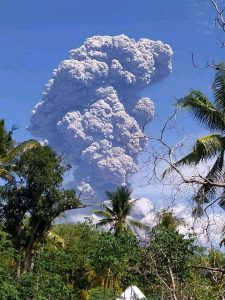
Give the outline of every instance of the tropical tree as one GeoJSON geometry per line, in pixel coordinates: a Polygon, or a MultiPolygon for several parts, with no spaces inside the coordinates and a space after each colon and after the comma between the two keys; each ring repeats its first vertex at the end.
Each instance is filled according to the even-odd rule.
{"type": "Polygon", "coordinates": [[[34,147],[40,146],[39,142],[38,142],[34,140],[30,140],[23,142],[19,144],[15,142],[12,138],[13,131],[17,129],[14,125],[12,128],[8,133],[5,128],[5,123],[3,119],[1,119],[0,122],[0,177],[4,179],[11,180],[12,180],[11,168],[12,166],[10,163],[15,157],[21,154],[25,151],[30,149],[34,147]]]}
{"type": "MultiPolygon", "coordinates": [[[[101,231],[95,243],[94,247],[90,256],[92,268],[91,272],[87,273],[91,288],[97,287],[101,287],[106,289],[113,288],[117,292],[121,293],[124,288],[128,285],[132,283],[133,275],[135,271],[133,267],[137,265],[134,263],[140,260],[140,248],[138,242],[136,238],[132,233],[126,232],[122,232],[117,236],[109,232],[101,231]]],[[[107,297],[102,299],[108,299],[107,297]]]]}
{"type": "Polygon", "coordinates": [[[135,220],[130,217],[136,200],[132,200],[131,196],[131,192],[126,186],[121,186],[115,191],[111,192],[107,191],[106,194],[109,200],[109,204],[102,204],[103,210],[93,210],[94,213],[103,218],[96,225],[99,226],[110,225],[110,231],[114,231],[116,235],[120,234],[122,231],[127,230],[131,231],[134,227],[142,229],[146,229],[149,227],[144,224],[136,220],[135,220]]]}
{"type": "Polygon", "coordinates": [[[187,295],[182,295],[183,286],[185,282],[190,276],[190,263],[195,251],[194,241],[194,237],[181,234],[177,228],[179,224],[178,220],[172,212],[164,211],[159,217],[159,222],[151,229],[149,241],[143,249],[142,253],[143,257],[142,256],[143,265],[141,265],[141,273],[145,275],[148,280],[149,277],[154,284],[151,286],[155,288],[155,292],[158,296],[161,294],[162,299],[171,299],[175,300],[182,299],[190,299],[183,297],[187,295]]]}
{"type": "MultiPolygon", "coordinates": [[[[165,171],[163,175],[164,177],[169,171],[173,170],[182,165],[196,165],[201,162],[205,162],[211,159],[215,160],[204,180],[202,184],[194,196],[196,203],[195,213],[200,214],[202,213],[204,204],[209,203],[213,200],[218,190],[217,183],[224,179],[225,171],[224,159],[225,145],[225,68],[225,64],[221,62],[216,70],[214,81],[213,79],[212,89],[214,97],[214,101],[210,101],[200,90],[191,90],[188,95],[179,99],[177,103],[178,107],[188,110],[192,114],[194,118],[198,120],[202,126],[206,127],[210,132],[211,134],[198,138],[194,144],[191,152],[178,161],[170,168],[165,171]]],[[[222,188],[220,205],[223,206],[225,203],[225,188],[222,188]]]]}
{"type": "Polygon", "coordinates": [[[62,158],[56,154],[53,150],[45,146],[41,146],[25,152],[14,161],[14,181],[12,185],[9,181],[0,188],[0,220],[4,229],[11,237],[14,246],[20,255],[19,270],[26,272],[30,270],[32,264],[33,258],[43,244],[44,241],[52,226],[52,222],[62,213],[67,210],[74,209],[82,206],[75,194],[75,190],[62,190],[63,174],[68,170],[68,167],[62,164],[62,158]]]}
{"type": "Polygon", "coordinates": [[[177,230],[177,228],[181,225],[185,225],[185,223],[183,219],[176,216],[172,210],[164,209],[160,211],[157,216],[158,218],[158,223],[163,226],[167,228],[168,228],[172,229],[177,230]]]}

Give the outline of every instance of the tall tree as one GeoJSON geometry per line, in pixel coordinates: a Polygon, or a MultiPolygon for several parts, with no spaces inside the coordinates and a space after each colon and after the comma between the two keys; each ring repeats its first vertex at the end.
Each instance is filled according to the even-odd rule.
{"type": "Polygon", "coordinates": [[[143,229],[147,229],[148,227],[142,223],[136,220],[130,218],[132,212],[135,201],[131,197],[131,192],[126,186],[121,186],[115,191],[111,192],[107,191],[106,194],[109,201],[109,205],[104,203],[102,206],[104,210],[93,210],[94,213],[103,218],[96,225],[99,226],[110,225],[110,232],[112,229],[115,233],[117,235],[126,229],[132,231],[132,228],[135,227],[143,229]]]}
{"type": "Polygon", "coordinates": [[[179,224],[178,219],[174,216],[172,212],[165,211],[159,215],[159,223],[153,227],[150,233],[150,238],[147,244],[143,249],[142,254],[143,255],[142,260],[143,261],[142,272],[147,277],[151,275],[156,287],[158,286],[158,295],[165,293],[163,299],[171,299],[175,300],[182,299],[189,299],[182,296],[182,286],[190,276],[190,262],[195,250],[194,241],[193,236],[185,236],[178,231],[177,227],[179,224]]]}
{"type": "Polygon", "coordinates": [[[11,180],[12,180],[12,176],[11,169],[12,165],[10,163],[15,157],[21,154],[25,151],[38,146],[40,145],[37,141],[33,140],[29,140],[19,144],[15,142],[12,138],[13,131],[17,128],[14,125],[12,128],[8,133],[5,128],[5,123],[3,119],[1,119],[0,122],[0,177],[4,179],[11,180]]]}
{"type": "Polygon", "coordinates": [[[44,239],[51,228],[53,220],[59,216],[64,211],[80,207],[81,205],[75,194],[75,190],[62,190],[63,174],[67,171],[68,167],[63,165],[61,157],[57,156],[54,151],[47,147],[40,146],[25,152],[14,160],[14,183],[7,182],[0,190],[0,196],[1,218],[4,230],[11,235],[15,248],[19,251],[21,260],[19,264],[23,272],[28,271],[31,267],[33,257],[43,243],[44,239]]]}
{"type": "MultiPolygon", "coordinates": [[[[204,204],[209,203],[213,200],[218,190],[215,183],[224,181],[225,169],[224,161],[225,143],[225,64],[222,62],[216,70],[214,81],[213,79],[212,89],[214,97],[214,101],[210,101],[201,91],[195,90],[191,90],[188,95],[178,100],[177,105],[182,109],[186,109],[192,114],[194,118],[198,120],[202,126],[206,127],[211,132],[210,134],[197,139],[193,146],[192,151],[174,164],[174,167],[176,168],[182,165],[196,165],[201,162],[205,162],[211,159],[215,160],[205,178],[205,182],[201,185],[194,198],[197,204],[196,206],[195,213],[200,214],[202,213],[204,204]]],[[[225,190],[223,187],[221,194],[221,199],[220,203],[222,207],[225,203],[225,190]]],[[[169,168],[164,172],[164,176],[170,171],[174,169],[174,168],[169,168]]]]}
{"type": "Polygon", "coordinates": [[[135,236],[126,232],[124,232],[117,236],[109,232],[101,231],[95,244],[91,254],[91,258],[92,272],[89,272],[88,277],[92,287],[100,286],[104,288],[112,288],[121,293],[123,288],[125,288],[127,284],[131,284],[129,278],[133,270],[132,265],[134,261],[140,259],[140,249],[138,245],[138,242],[135,236]],[[122,285],[125,283],[125,286],[122,285]]]}

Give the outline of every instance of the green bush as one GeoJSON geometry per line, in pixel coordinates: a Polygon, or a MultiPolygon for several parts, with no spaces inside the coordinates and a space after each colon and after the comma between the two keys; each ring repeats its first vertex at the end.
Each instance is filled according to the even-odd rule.
{"type": "Polygon", "coordinates": [[[118,296],[113,289],[109,289],[99,288],[100,287],[91,289],[90,294],[90,300],[116,300],[114,299],[118,296]]]}
{"type": "Polygon", "coordinates": [[[11,283],[7,281],[4,281],[0,283],[0,299],[3,300],[21,300],[21,296],[20,293],[14,283],[11,283]]]}
{"type": "Polygon", "coordinates": [[[53,273],[49,273],[45,272],[41,274],[35,274],[30,272],[22,275],[20,281],[20,287],[22,298],[20,299],[27,299],[27,297],[37,300],[70,300],[72,292],[70,288],[65,287],[65,286],[60,275],[53,273]]]}

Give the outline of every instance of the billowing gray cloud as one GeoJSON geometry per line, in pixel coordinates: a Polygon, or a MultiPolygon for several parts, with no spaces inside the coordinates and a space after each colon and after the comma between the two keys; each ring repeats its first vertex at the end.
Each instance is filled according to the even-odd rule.
{"type": "Polygon", "coordinates": [[[154,115],[154,103],[147,97],[140,97],[140,91],[152,83],[162,79],[171,72],[171,64],[172,50],[168,45],[161,42],[147,39],[133,40],[124,35],[118,36],[95,36],[88,39],[80,48],[70,51],[70,59],[63,61],[54,71],[52,76],[45,88],[41,102],[37,104],[32,112],[30,131],[34,136],[47,140],[59,153],[63,153],[74,167],[74,183],[79,190],[87,189],[89,193],[96,193],[97,198],[102,198],[106,189],[113,189],[123,183],[128,184],[129,177],[138,170],[137,163],[138,154],[146,147],[147,140],[143,132],[144,125],[151,120],[154,115]]]}

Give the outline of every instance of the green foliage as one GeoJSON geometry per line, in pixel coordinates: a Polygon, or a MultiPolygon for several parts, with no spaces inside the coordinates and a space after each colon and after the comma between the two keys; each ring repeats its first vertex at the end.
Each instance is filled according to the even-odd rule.
{"type": "Polygon", "coordinates": [[[66,287],[60,275],[50,272],[44,272],[38,273],[30,272],[22,275],[19,282],[19,288],[22,299],[26,299],[45,300],[59,300],[63,299],[66,300],[70,300],[72,292],[71,288],[66,287]]]}
{"type": "Polygon", "coordinates": [[[172,230],[176,230],[180,224],[181,225],[184,224],[183,220],[179,218],[174,215],[173,211],[166,210],[162,210],[159,214],[158,212],[158,222],[162,227],[163,228],[170,228],[172,230]]]}
{"type": "Polygon", "coordinates": [[[174,299],[180,299],[179,296],[183,289],[182,287],[190,277],[191,273],[191,269],[190,267],[191,261],[195,254],[196,247],[194,244],[194,239],[192,236],[186,237],[178,232],[177,227],[179,224],[178,220],[169,212],[164,212],[159,215],[159,223],[153,227],[150,233],[149,245],[142,250],[142,258],[143,264],[141,264],[140,271],[143,275],[143,287],[146,292],[146,294],[151,292],[154,295],[164,295],[163,297],[174,299]],[[149,287],[149,282],[154,283],[149,287]]]}
{"type": "Polygon", "coordinates": [[[90,295],[89,293],[90,298],[88,299],[93,300],[116,300],[114,299],[118,296],[113,289],[107,289],[101,288],[97,287],[99,288],[94,288],[90,290],[90,295]]]}
{"type": "Polygon", "coordinates": [[[131,270],[133,262],[137,260],[140,254],[140,253],[136,238],[128,232],[124,232],[117,236],[114,235],[108,232],[102,232],[99,236],[92,251],[91,256],[91,264],[95,274],[93,281],[98,282],[102,286],[106,288],[112,287],[118,290],[123,287],[122,282],[128,284],[129,274],[133,270],[131,270]]]}
{"type": "Polygon", "coordinates": [[[224,285],[225,283],[223,279],[223,274],[219,272],[213,272],[203,267],[214,267],[223,268],[225,261],[225,257],[224,253],[214,249],[210,249],[197,247],[195,254],[192,258],[191,262],[192,268],[191,267],[190,277],[185,281],[185,285],[183,285],[183,290],[185,294],[190,296],[195,295],[196,299],[203,300],[207,299],[208,300],[212,300],[210,299],[216,300],[224,297],[224,285]]]}
{"type": "Polygon", "coordinates": [[[13,274],[15,270],[15,265],[14,261],[16,254],[16,253],[9,238],[8,234],[1,230],[0,231],[0,299],[9,300],[18,300],[20,299],[19,295],[20,295],[18,290],[17,290],[14,278],[11,277],[10,274],[13,274]]]}
{"type": "Polygon", "coordinates": [[[12,243],[8,234],[0,229],[0,258],[1,256],[0,263],[0,269],[2,269],[9,272],[13,269],[14,265],[14,260],[16,256],[16,252],[14,248],[13,247],[12,243]]]}
{"type": "Polygon", "coordinates": [[[97,215],[102,218],[96,225],[99,226],[110,225],[110,231],[114,231],[116,235],[120,234],[123,230],[129,230],[131,233],[133,227],[144,229],[147,229],[147,226],[140,222],[132,219],[128,216],[131,214],[133,207],[135,201],[131,199],[131,191],[127,187],[121,186],[115,191],[111,192],[107,191],[106,194],[111,205],[102,204],[103,210],[94,210],[93,212],[97,215]]]}
{"type": "Polygon", "coordinates": [[[6,155],[8,151],[12,149],[14,144],[12,138],[12,131],[8,132],[6,131],[5,127],[5,123],[3,119],[1,119],[0,122],[0,157],[2,157],[6,155]]]}
{"type": "Polygon", "coordinates": [[[4,230],[10,234],[15,248],[19,252],[22,263],[21,268],[25,272],[31,267],[32,261],[34,255],[43,243],[44,239],[51,227],[53,220],[66,210],[76,208],[80,206],[80,202],[76,198],[74,190],[62,190],[63,175],[68,168],[62,164],[62,159],[52,150],[48,147],[43,147],[39,146],[30,150],[26,151],[14,161],[14,183],[7,182],[0,190],[0,204],[2,207],[2,214],[1,219],[4,230]]]}
{"type": "Polygon", "coordinates": [[[176,230],[162,226],[163,225],[157,225],[153,230],[151,236],[151,241],[148,250],[154,257],[155,263],[157,267],[157,271],[163,278],[167,279],[168,270],[171,269],[176,279],[180,281],[184,281],[190,274],[190,270],[189,266],[190,258],[194,253],[195,246],[193,244],[194,239],[190,238],[186,238],[176,230]]]}
{"type": "Polygon", "coordinates": [[[138,248],[136,238],[129,234],[125,232],[116,237],[108,232],[101,232],[99,235],[98,240],[96,240],[94,250],[93,248],[92,257],[93,265],[96,271],[101,272],[104,268],[113,270],[116,272],[120,270],[124,269],[123,263],[127,263],[128,259],[133,255],[137,254],[136,252],[138,248]],[[98,254],[101,253],[101,255],[98,254]]]}
{"type": "Polygon", "coordinates": [[[7,234],[1,231],[0,248],[0,273],[0,299],[32,300],[63,299],[67,300],[90,299],[115,299],[114,294],[118,295],[132,284],[136,285],[147,295],[147,299],[156,300],[160,294],[165,299],[170,299],[171,295],[170,291],[166,288],[161,279],[171,286],[170,267],[176,283],[176,292],[180,299],[192,298],[202,300],[217,300],[223,293],[225,284],[219,273],[212,273],[204,269],[193,267],[200,266],[224,267],[225,261],[224,253],[217,251],[210,251],[202,250],[193,245],[193,237],[188,238],[179,233],[176,228],[176,219],[171,218],[171,214],[160,214],[159,223],[150,231],[150,240],[147,247],[140,247],[134,235],[124,232],[117,236],[112,233],[99,231],[87,224],[69,224],[57,225],[52,228],[52,232],[62,237],[66,246],[57,248],[47,247],[42,247],[33,261],[34,265],[32,271],[24,273],[17,277],[17,269],[15,263],[16,252],[7,234]]]}
{"type": "Polygon", "coordinates": [[[26,141],[20,144],[17,144],[12,138],[13,131],[17,128],[13,126],[11,131],[7,132],[5,128],[5,122],[1,118],[0,123],[0,177],[6,180],[12,181],[13,180],[12,171],[13,164],[12,163],[13,160],[27,150],[33,148],[40,146],[40,145],[37,141],[31,140],[26,141]]]}
{"type": "Polygon", "coordinates": [[[90,254],[94,247],[95,243],[99,236],[99,232],[95,230],[86,224],[65,224],[61,225],[57,225],[53,227],[53,231],[63,238],[65,242],[65,248],[56,250],[54,249],[43,249],[39,254],[36,260],[35,269],[37,272],[44,271],[42,270],[56,273],[61,275],[63,279],[68,285],[73,286],[76,291],[81,290],[87,288],[90,284],[88,281],[87,274],[92,270],[91,263],[90,254]]]}
{"type": "Polygon", "coordinates": [[[101,232],[86,224],[66,224],[62,225],[55,225],[52,231],[63,237],[66,246],[62,249],[49,249],[44,247],[35,260],[34,272],[51,272],[60,274],[67,285],[73,287],[74,292],[78,293],[82,290],[90,289],[94,287],[113,287],[119,290],[126,287],[136,279],[134,272],[137,262],[140,258],[140,249],[135,236],[125,232],[118,236],[108,232],[101,232]]]}
{"type": "MultiPolygon", "coordinates": [[[[113,300],[130,285],[137,285],[152,300],[161,299],[187,299],[212,300],[224,296],[225,281],[221,272],[212,272],[203,266],[207,266],[223,270],[225,263],[225,254],[218,251],[208,251],[197,248],[194,244],[194,237],[180,234],[177,227],[183,223],[169,211],[163,211],[158,214],[158,224],[149,230],[148,243],[141,246],[136,237],[131,231],[131,226],[146,228],[142,224],[129,218],[134,203],[131,199],[131,193],[127,188],[123,187],[107,194],[111,203],[109,206],[104,205],[102,211],[94,211],[104,219],[100,220],[100,225],[109,223],[116,234],[112,232],[99,231],[92,223],[52,225],[56,217],[66,210],[79,207],[80,203],[76,198],[74,190],[62,190],[63,176],[68,169],[63,163],[61,157],[57,156],[49,147],[38,146],[31,149],[25,148],[17,155],[13,156],[13,168],[9,168],[13,178],[0,187],[0,299],[11,300],[76,300],[80,299],[85,300],[113,300]]],[[[3,130],[5,123],[0,124],[0,135],[5,135],[5,146],[14,151],[16,147],[11,139],[11,134],[3,130]]],[[[214,154],[221,147],[220,143],[211,145],[211,141],[202,139],[202,150],[214,149],[214,154]]],[[[223,162],[220,158],[216,165],[223,162]]]]}
{"type": "Polygon", "coordinates": [[[15,283],[8,281],[2,281],[4,282],[0,282],[0,299],[3,300],[21,300],[21,295],[19,291],[15,285],[15,283]]]}

